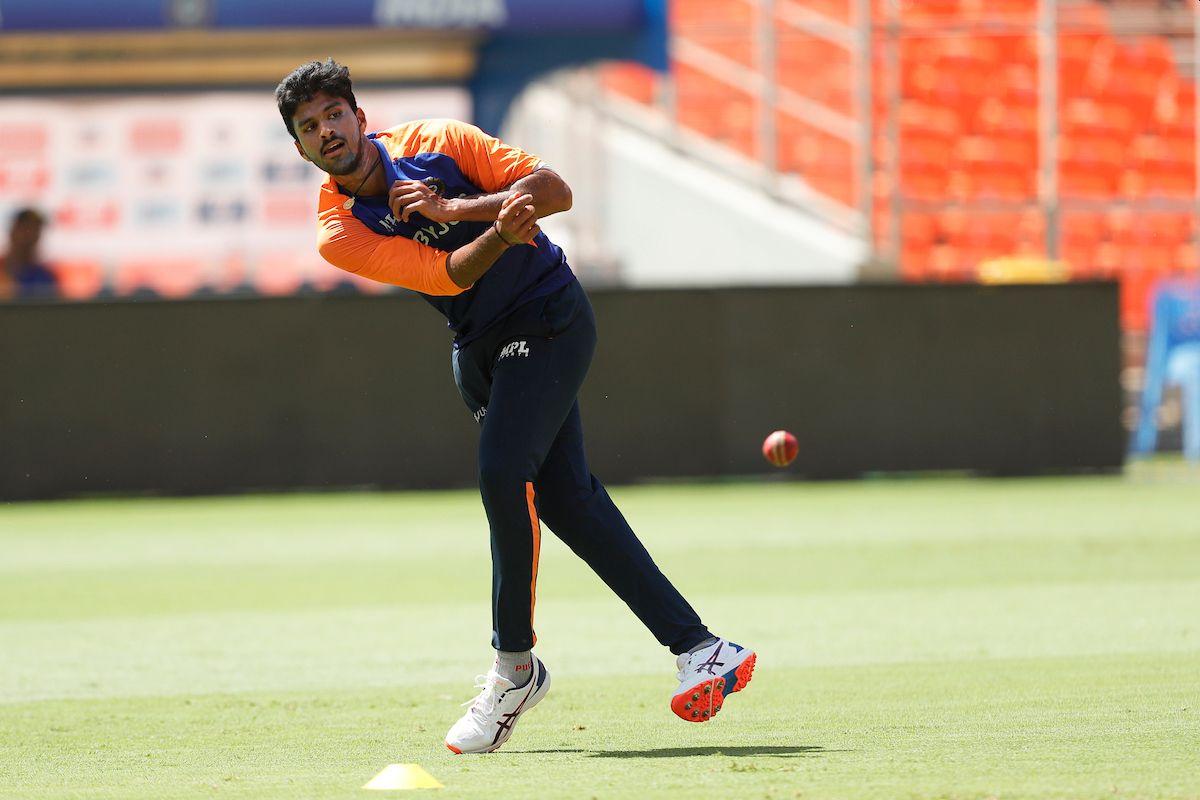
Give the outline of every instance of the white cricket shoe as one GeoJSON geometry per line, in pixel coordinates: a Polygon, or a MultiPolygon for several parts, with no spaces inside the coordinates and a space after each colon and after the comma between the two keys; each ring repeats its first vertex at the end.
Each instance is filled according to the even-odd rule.
{"type": "Polygon", "coordinates": [[[740,691],[750,682],[756,662],[756,652],[723,639],[718,639],[715,643],[696,652],[680,654],[677,659],[679,686],[671,700],[671,708],[676,715],[688,722],[706,722],[720,711],[727,695],[740,691]]]}
{"type": "Polygon", "coordinates": [[[550,686],[550,676],[545,666],[536,656],[532,656],[532,674],[528,683],[518,688],[492,670],[485,676],[476,676],[476,687],[482,690],[473,700],[463,704],[470,706],[466,714],[453,725],[445,739],[446,747],[457,754],[484,753],[496,750],[508,740],[519,717],[538,703],[546,694],[550,686]]]}

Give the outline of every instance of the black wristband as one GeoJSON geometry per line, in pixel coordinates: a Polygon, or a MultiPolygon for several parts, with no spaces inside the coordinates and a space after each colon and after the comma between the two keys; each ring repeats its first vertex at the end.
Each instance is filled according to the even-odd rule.
{"type": "Polygon", "coordinates": [[[495,220],[492,226],[491,226],[499,238],[509,247],[519,244],[521,242],[511,242],[504,236],[499,227],[499,220],[495,220]]]}

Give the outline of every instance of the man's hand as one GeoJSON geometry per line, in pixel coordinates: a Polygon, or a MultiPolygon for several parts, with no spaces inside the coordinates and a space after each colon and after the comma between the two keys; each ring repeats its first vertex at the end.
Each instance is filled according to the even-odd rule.
{"type": "Polygon", "coordinates": [[[540,233],[532,194],[513,191],[505,198],[497,219],[474,240],[449,253],[446,262],[446,269],[452,281],[462,289],[468,288],[484,275],[511,246],[530,242],[540,233]]]}
{"type": "Polygon", "coordinates": [[[512,196],[513,192],[532,195],[531,204],[535,206],[537,218],[542,218],[571,209],[572,203],[571,190],[562,178],[549,168],[542,166],[502,190],[492,193],[446,199],[441,198],[423,183],[416,181],[397,181],[389,193],[389,207],[395,217],[406,219],[411,213],[418,212],[431,220],[445,223],[467,221],[492,223],[497,219],[502,207],[512,196]]]}
{"type": "Polygon", "coordinates": [[[389,193],[388,204],[393,217],[407,223],[411,214],[418,213],[432,221],[443,223],[457,221],[461,218],[456,215],[456,203],[437,194],[431,187],[420,181],[410,180],[401,180],[393,183],[389,193]]]}
{"type": "Polygon", "coordinates": [[[532,195],[513,191],[503,203],[496,222],[496,229],[502,239],[509,245],[528,244],[540,233],[532,195]]]}

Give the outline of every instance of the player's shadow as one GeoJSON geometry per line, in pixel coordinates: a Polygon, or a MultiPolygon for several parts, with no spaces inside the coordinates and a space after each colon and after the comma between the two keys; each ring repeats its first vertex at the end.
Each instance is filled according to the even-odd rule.
{"type": "Polygon", "coordinates": [[[832,750],[816,745],[781,746],[775,745],[744,745],[742,746],[722,746],[651,748],[640,750],[603,750],[572,748],[566,748],[514,751],[508,752],[542,753],[584,753],[590,757],[605,758],[684,758],[688,757],[722,755],[734,757],[759,756],[786,757],[814,756],[834,752],[847,752],[843,750],[832,750]]]}

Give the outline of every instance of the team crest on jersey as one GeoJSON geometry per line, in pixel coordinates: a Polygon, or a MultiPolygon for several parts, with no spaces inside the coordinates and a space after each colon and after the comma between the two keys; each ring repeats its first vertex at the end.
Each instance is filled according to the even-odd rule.
{"type": "Polygon", "coordinates": [[[423,183],[434,191],[439,196],[444,195],[446,188],[445,181],[438,177],[431,176],[424,179],[423,183]]]}

